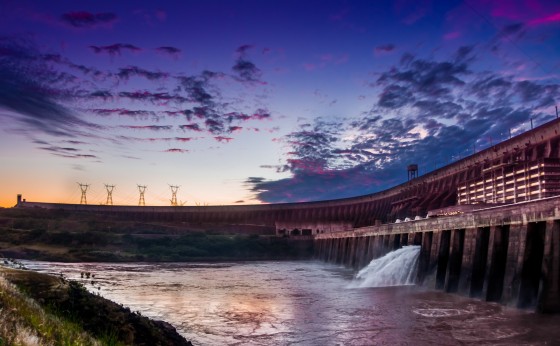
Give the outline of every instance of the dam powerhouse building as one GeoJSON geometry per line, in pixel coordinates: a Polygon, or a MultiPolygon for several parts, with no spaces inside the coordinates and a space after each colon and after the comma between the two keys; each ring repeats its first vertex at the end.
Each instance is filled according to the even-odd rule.
{"type": "Polygon", "coordinates": [[[18,196],[17,208],[63,209],[69,211],[101,214],[121,219],[156,222],[175,222],[183,224],[206,224],[264,228],[280,236],[296,239],[313,239],[316,258],[358,268],[389,251],[404,245],[421,245],[418,267],[418,283],[427,280],[437,288],[521,307],[536,307],[541,311],[560,312],[560,120],[556,119],[545,124],[441,168],[417,177],[414,165],[410,168],[413,180],[377,193],[349,198],[316,202],[231,206],[123,206],[45,203],[24,201],[18,196]]]}

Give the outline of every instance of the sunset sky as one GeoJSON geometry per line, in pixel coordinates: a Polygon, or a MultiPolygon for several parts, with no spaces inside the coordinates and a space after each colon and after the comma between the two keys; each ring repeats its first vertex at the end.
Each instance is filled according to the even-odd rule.
{"type": "Polygon", "coordinates": [[[89,184],[88,204],[106,203],[105,184],[116,185],[112,196],[115,204],[138,204],[138,184],[147,186],[145,204],[170,205],[171,185],[179,185],[178,200],[186,205],[268,203],[332,199],[377,192],[407,180],[406,164],[419,163],[420,175],[482,149],[523,131],[556,117],[555,108],[560,96],[560,1],[542,1],[180,1],[49,1],[1,0],[0,9],[0,206],[13,206],[18,192],[31,201],[80,203],[79,183],[89,184]]]}

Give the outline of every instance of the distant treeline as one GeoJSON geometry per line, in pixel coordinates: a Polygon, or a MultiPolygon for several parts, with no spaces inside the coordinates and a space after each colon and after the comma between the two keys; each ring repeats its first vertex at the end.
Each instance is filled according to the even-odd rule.
{"type": "Polygon", "coordinates": [[[89,214],[69,213],[64,211],[4,209],[0,211],[0,253],[7,257],[65,261],[178,261],[287,259],[310,258],[312,251],[312,241],[296,241],[267,234],[236,233],[231,229],[243,229],[242,225],[223,227],[211,225],[195,225],[155,223],[150,224],[106,219],[100,221],[95,215],[89,214]]]}

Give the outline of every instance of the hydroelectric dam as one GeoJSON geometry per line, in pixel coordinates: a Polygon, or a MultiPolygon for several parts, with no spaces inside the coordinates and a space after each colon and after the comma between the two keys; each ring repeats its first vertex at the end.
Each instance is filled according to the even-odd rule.
{"type": "Polygon", "coordinates": [[[315,258],[358,268],[365,266],[369,261],[403,245],[421,245],[416,282],[429,287],[543,312],[560,312],[560,120],[556,119],[448,165],[412,179],[405,183],[381,192],[352,198],[316,202],[225,206],[125,206],[45,203],[27,201],[18,196],[17,208],[59,209],[79,213],[92,213],[104,218],[185,224],[208,224],[242,228],[255,227],[279,236],[314,241],[315,258]]]}

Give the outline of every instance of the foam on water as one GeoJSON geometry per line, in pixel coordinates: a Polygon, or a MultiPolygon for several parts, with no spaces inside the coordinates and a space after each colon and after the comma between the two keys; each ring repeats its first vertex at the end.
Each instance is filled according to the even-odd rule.
{"type": "Polygon", "coordinates": [[[350,286],[351,288],[372,287],[402,286],[407,285],[414,285],[415,276],[418,259],[420,252],[420,246],[404,246],[401,248],[391,252],[382,257],[372,260],[369,265],[359,271],[350,286]]]}

